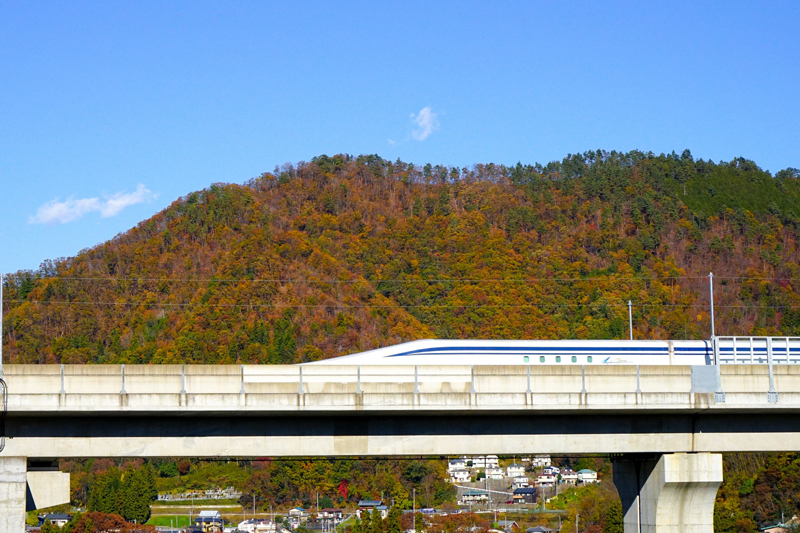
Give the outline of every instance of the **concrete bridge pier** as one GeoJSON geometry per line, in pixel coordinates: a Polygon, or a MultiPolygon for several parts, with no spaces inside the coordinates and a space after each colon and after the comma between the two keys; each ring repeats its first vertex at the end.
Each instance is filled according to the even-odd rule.
{"type": "Polygon", "coordinates": [[[70,499],[69,474],[58,472],[57,463],[50,461],[35,461],[30,463],[26,457],[0,457],[0,533],[25,533],[26,511],[34,510],[67,503],[70,499]]]}
{"type": "Polygon", "coordinates": [[[717,491],[723,480],[722,454],[706,453],[675,453],[660,455],[624,455],[614,461],[614,481],[621,498],[624,515],[624,533],[713,533],[713,511],[717,491]]]}
{"type": "Polygon", "coordinates": [[[26,517],[27,469],[27,458],[21,457],[0,457],[0,531],[11,533],[25,533],[26,517]]]}

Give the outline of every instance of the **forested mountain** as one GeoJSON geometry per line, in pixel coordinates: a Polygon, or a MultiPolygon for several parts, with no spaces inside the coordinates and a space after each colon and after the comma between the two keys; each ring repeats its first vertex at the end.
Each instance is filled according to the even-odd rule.
{"type": "Polygon", "coordinates": [[[627,338],[627,300],[633,301],[636,338],[709,338],[708,271],[715,272],[718,334],[800,334],[799,283],[800,182],[796,168],[771,175],[744,158],[718,163],[694,159],[688,151],[679,156],[597,151],[574,155],[547,165],[505,167],[491,164],[460,168],[392,162],[376,156],[319,156],[308,162],[285,166],[240,185],[216,184],[175,201],[171,206],[127,232],[71,258],[45,262],[38,271],[20,271],[6,278],[3,339],[7,362],[44,363],[289,363],[321,359],[419,338],[627,338]]]}

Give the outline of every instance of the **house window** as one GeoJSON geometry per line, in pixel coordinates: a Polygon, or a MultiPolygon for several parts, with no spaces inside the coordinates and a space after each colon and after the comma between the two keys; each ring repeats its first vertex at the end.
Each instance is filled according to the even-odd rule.
{"type": "Polygon", "coordinates": [[[590,363],[592,363],[593,359],[592,356],[588,356],[587,358],[587,362],[590,363]]]}
{"type": "Polygon", "coordinates": [[[540,356],[539,359],[540,363],[544,363],[545,361],[545,356],[540,356]]]}
{"type": "Polygon", "coordinates": [[[524,356],[524,362],[527,363],[529,362],[529,356],[525,355],[527,356],[524,356]]]}
{"type": "Polygon", "coordinates": [[[561,356],[556,356],[556,362],[559,363],[561,362],[561,356]]]}
{"type": "Polygon", "coordinates": [[[576,356],[572,356],[571,358],[571,362],[574,363],[578,362],[577,361],[577,357],[576,356]]]}

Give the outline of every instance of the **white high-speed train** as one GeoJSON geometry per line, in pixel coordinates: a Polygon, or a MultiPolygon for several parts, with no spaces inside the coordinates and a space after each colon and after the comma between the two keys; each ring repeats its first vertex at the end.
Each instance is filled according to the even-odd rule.
{"type": "MultiPolygon", "coordinates": [[[[705,365],[714,364],[714,349],[712,341],[700,340],[639,341],[617,340],[420,340],[305,364],[338,365],[566,365],[705,365]]],[[[800,364],[800,337],[721,337],[716,340],[720,363],[742,363],[767,364],[770,350],[774,364],[800,364]]]]}

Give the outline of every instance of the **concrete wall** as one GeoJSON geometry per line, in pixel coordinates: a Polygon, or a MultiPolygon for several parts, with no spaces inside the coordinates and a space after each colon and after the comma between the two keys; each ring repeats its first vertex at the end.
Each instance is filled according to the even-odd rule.
{"type": "Polygon", "coordinates": [[[185,365],[64,365],[5,365],[5,375],[9,388],[9,412],[120,411],[207,410],[250,411],[381,410],[387,409],[492,411],[499,408],[517,410],[607,410],[718,409],[723,410],[800,408],[800,366],[775,366],[775,382],[779,397],[778,404],[768,402],[769,379],[767,366],[760,365],[722,366],[720,383],[725,395],[725,403],[716,403],[711,390],[695,391],[692,387],[692,375],[702,369],[685,366],[546,366],[421,366],[416,369],[410,366],[349,366],[219,365],[197,366],[185,365]]]}

